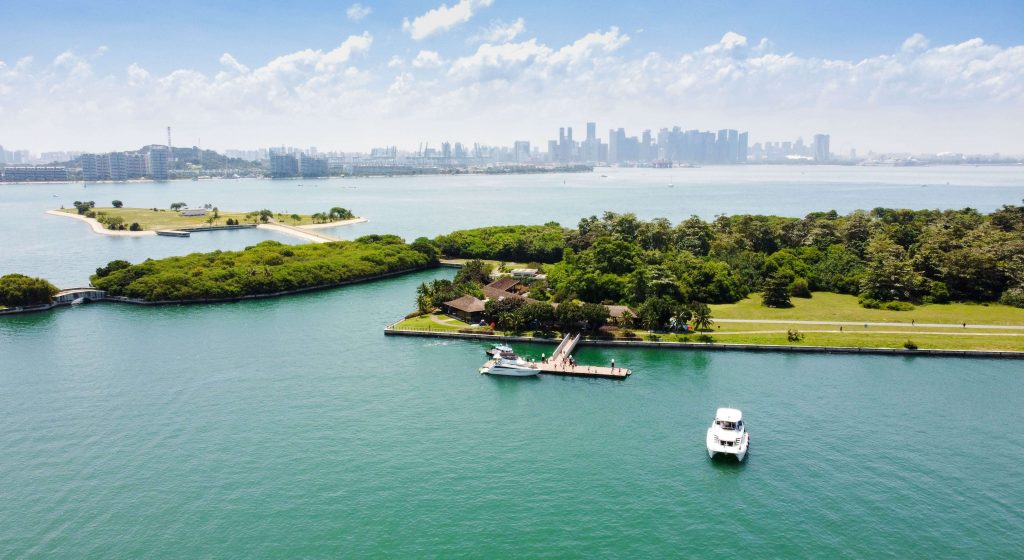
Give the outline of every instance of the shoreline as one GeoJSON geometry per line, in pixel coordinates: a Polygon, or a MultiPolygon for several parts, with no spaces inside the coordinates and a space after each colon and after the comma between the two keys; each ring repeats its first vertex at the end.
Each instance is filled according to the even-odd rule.
{"type": "MultiPolygon", "coordinates": [[[[97,300],[90,300],[91,303],[108,303],[147,306],[180,305],[190,305],[228,303],[279,297],[316,291],[320,291],[360,283],[373,281],[434,268],[433,266],[425,266],[416,268],[394,271],[356,279],[348,280],[338,283],[319,285],[263,294],[255,294],[223,298],[187,300],[170,300],[148,301],[140,299],[134,299],[123,296],[107,296],[103,299],[97,300]]],[[[60,307],[66,307],[71,304],[59,303],[52,303],[32,306],[0,309],[0,317],[7,315],[17,315],[51,310],[60,307]]]]}
{"type": "MultiPolygon", "coordinates": [[[[278,223],[256,224],[256,229],[268,230],[292,237],[315,243],[323,243],[340,240],[312,231],[308,232],[302,231],[345,226],[368,222],[367,218],[358,217],[352,219],[322,224],[313,224],[301,226],[290,226],[278,223]]],[[[118,237],[134,237],[157,236],[157,230],[130,231],[126,230],[109,230],[94,218],[90,218],[83,215],[69,213],[58,210],[47,210],[44,214],[75,219],[84,222],[89,225],[93,233],[103,235],[118,237]]],[[[158,230],[161,231],[174,231],[173,227],[169,230],[158,230]]]]}
{"type": "MultiPolygon", "coordinates": [[[[954,357],[1016,359],[1024,359],[1024,352],[1012,351],[978,350],[926,349],[909,350],[900,348],[821,346],[793,346],[783,345],[686,342],[626,341],[620,340],[581,339],[578,344],[585,346],[632,348],[656,348],[682,350],[740,351],[753,352],[779,352],[908,356],[954,357]]],[[[557,344],[560,340],[513,335],[484,334],[396,329],[393,324],[384,328],[384,336],[401,336],[529,343],[548,344],[557,344]]]]}

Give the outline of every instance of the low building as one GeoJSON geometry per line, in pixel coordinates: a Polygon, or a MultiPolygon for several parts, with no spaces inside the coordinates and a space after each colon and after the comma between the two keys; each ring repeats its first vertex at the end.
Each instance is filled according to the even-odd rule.
{"type": "Polygon", "coordinates": [[[456,299],[443,303],[442,307],[448,315],[456,317],[465,322],[470,323],[475,323],[480,321],[483,316],[485,306],[485,302],[471,295],[464,295],[456,299]]]}
{"type": "Polygon", "coordinates": [[[0,175],[5,182],[54,182],[67,181],[68,177],[67,168],[60,166],[29,166],[9,166],[0,170],[0,175]]]}
{"type": "Polygon", "coordinates": [[[208,210],[205,208],[188,208],[180,210],[180,216],[188,217],[205,216],[208,214],[208,210]]]}
{"type": "Polygon", "coordinates": [[[532,280],[536,278],[538,274],[538,269],[528,268],[521,268],[517,269],[513,269],[511,272],[512,278],[516,279],[520,281],[528,281],[532,280]]]}

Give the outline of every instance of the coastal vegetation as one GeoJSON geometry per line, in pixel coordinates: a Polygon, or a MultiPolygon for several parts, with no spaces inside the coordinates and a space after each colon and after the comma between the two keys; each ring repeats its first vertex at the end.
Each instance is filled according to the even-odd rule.
{"type": "Polygon", "coordinates": [[[52,302],[52,297],[59,291],[56,287],[45,279],[35,278],[20,274],[8,274],[0,277],[0,307],[15,307],[48,304],[52,302]]]}
{"type": "Polygon", "coordinates": [[[269,223],[274,221],[296,226],[316,224],[325,224],[357,218],[350,210],[340,207],[334,207],[329,210],[312,214],[283,213],[265,209],[247,212],[224,212],[215,207],[209,207],[204,215],[182,215],[179,211],[187,206],[184,202],[177,202],[170,205],[170,209],[124,207],[120,200],[114,200],[111,207],[96,207],[93,201],[76,201],[73,208],[60,210],[67,213],[77,214],[96,219],[108,229],[139,231],[230,225],[269,223]]]}
{"type": "Polygon", "coordinates": [[[337,285],[390,273],[412,270],[435,264],[437,255],[417,250],[395,235],[371,235],[348,241],[292,246],[273,241],[266,241],[239,251],[218,251],[147,261],[137,264],[118,260],[98,269],[91,279],[93,285],[113,296],[122,296],[149,301],[191,301],[234,298],[337,285]]]}
{"type": "Polygon", "coordinates": [[[559,302],[578,300],[606,304],[619,303],[657,311],[661,328],[667,328],[674,314],[664,310],[701,304],[731,304],[758,292],[762,304],[781,312],[815,292],[855,295],[863,308],[908,312],[917,306],[958,301],[1024,306],[1024,206],[1006,206],[988,215],[972,209],[919,211],[879,208],[842,215],[833,211],[812,213],[803,218],[754,215],[720,216],[709,222],[695,216],[674,224],[663,218],[645,221],[631,214],[611,213],[582,219],[574,230],[551,223],[540,226],[507,226],[457,231],[432,240],[444,256],[545,263],[546,280],[531,287],[531,297],[559,302]]]}

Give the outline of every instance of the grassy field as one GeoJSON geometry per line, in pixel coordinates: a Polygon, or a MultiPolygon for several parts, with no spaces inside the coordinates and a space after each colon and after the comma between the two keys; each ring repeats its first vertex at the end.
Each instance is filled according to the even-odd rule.
{"type": "MultiPolygon", "coordinates": [[[[816,346],[880,348],[904,348],[906,341],[911,341],[920,349],[981,350],[1014,351],[1024,352],[1024,331],[1011,329],[958,329],[947,327],[919,327],[910,325],[893,327],[846,327],[841,331],[834,325],[767,324],[759,323],[716,323],[709,332],[685,334],[673,333],[659,333],[655,335],[657,340],[668,342],[686,342],[701,344],[701,334],[709,335],[714,343],[775,345],[784,346],[816,346]],[[791,329],[796,330],[804,337],[798,342],[790,342],[786,332],[791,329]]],[[[426,315],[400,321],[395,328],[441,332],[456,332],[471,325],[443,315],[434,315],[444,326],[426,315]]],[[[651,334],[641,330],[635,330],[637,337],[647,340],[651,334]]]]}
{"type": "Polygon", "coordinates": [[[439,313],[431,315],[424,315],[402,320],[394,326],[400,329],[423,330],[446,332],[456,332],[462,329],[473,329],[490,330],[486,328],[482,328],[477,325],[470,325],[454,317],[450,317],[444,314],[439,313]]]}
{"type": "MultiPolygon", "coordinates": [[[[206,226],[210,225],[207,221],[210,216],[182,216],[178,212],[166,209],[121,208],[103,207],[97,207],[93,209],[98,213],[104,213],[109,216],[118,216],[124,219],[126,226],[136,221],[145,230],[156,230],[206,226]]],[[[252,218],[246,218],[247,212],[236,212],[218,211],[219,218],[215,220],[213,225],[225,225],[228,217],[244,223],[254,223],[252,218]]],[[[288,225],[309,225],[314,223],[311,215],[299,214],[299,222],[293,221],[290,214],[275,214],[274,219],[288,225]]],[[[73,208],[65,208],[59,210],[71,214],[77,214],[77,210],[73,208]]]]}
{"type": "Polygon", "coordinates": [[[793,307],[780,309],[761,306],[760,294],[755,294],[734,304],[710,305],[714,318],[870,322],[898,322],[910,324],[912,320],[921,323],[1012,325],[1024,325],[1024,309],[997,304],[969,304],[959,303],[920,305],[910,311],[896,311],[862,308],[855,296],[816,291],[811,299],[792,298],[793,307]]]}

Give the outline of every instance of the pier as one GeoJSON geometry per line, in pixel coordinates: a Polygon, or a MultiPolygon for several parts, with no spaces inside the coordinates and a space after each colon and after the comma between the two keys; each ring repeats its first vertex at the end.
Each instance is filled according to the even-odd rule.
{"type": "MultiPolygon", "coordinates": [[[[580,340],[580,334],[568,334],[556,348],[552,356],[539,363],[532,363],[538,368],[538,373],[565,376],[613,379],[624,380],[632,373],[630,369],[620,367],[600,366],[578,364],[570,360],[573,351],[580,340]]],[[[485,369],[495,365],[495,360],[490,360],[484,364],[485,369]]]]}

